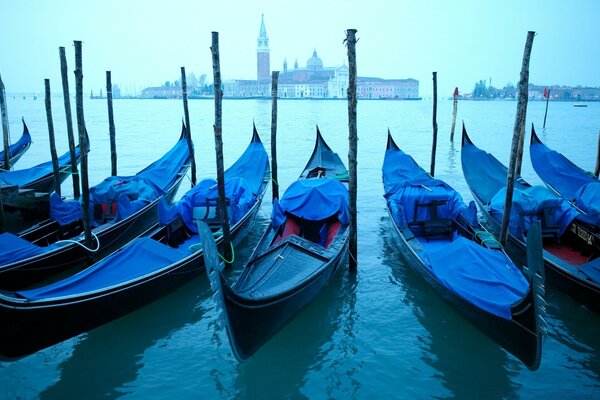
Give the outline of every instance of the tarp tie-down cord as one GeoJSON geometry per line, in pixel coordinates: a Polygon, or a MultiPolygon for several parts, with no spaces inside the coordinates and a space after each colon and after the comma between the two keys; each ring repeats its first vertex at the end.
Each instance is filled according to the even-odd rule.
{"type": "Polygon", "coordinates": [[[86,250],[93,253],[97,252],[100,248],[100,243],[99,239],[95,233],[91,232],[92,237],[95,238],[97,245],[95,249],[93,249],[89,248],[82,243],[78,241],[69,239],[67,239],[55,242],[56,243],[72,243],[80,246],[86,250]]]}
{"type": "Polygon", "coordinates": [[[69,166],[64,166],[59,169],[60,174],[61,173],[62,173],[74,175],[78,175],[78,171],[73,172],[72,170],[71,172],[71,167],[69,166]]]}
{"type": "MultiPolygon", "coordinates": [[[[498,245],[502,250],[503,248],[503,247],[499,241],[497,241],[493,235],[489,235],[493,237],[489,238],[484,238],[481,234],[480,236],[481,231],[476,231],[475,234],[476,237],[478,237],[482,244],[486,244],[489,243],[498,245]]],[[[487,232],[482,232],[485,233],[489,233],[487,232]]]]}
{"type": "MultiPolygon", "coordinates": [[[[232,259],[229,261],[224,258],[220,253],[218,253],[220,258],[226,263],[231,264],[235,261],[235,254],[234,247],[232,242],[230,242],[231,251],[232,255],[232,259]]],[[[197,243],[190,245],[188,249],[191,253],[196,251],[201,250],[201,243],[197,243]]]]}

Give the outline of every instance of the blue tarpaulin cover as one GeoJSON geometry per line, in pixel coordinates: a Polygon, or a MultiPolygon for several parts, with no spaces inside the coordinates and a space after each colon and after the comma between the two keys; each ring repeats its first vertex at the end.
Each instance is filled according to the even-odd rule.
{"type": "Polygon", "coordinates": [[[323,220],[336,214],[342,224],[349,224],[349,198],[348,189],[339,181],[335,179],[325,178],[314,178],[312,179],[302,179],[295,182],[286,190],[280,201],[275,201],[273,205],[272,218],[272,225],[275,227],[280,226],[286,219],[285,214],[286,212],[300,218],[315,221],[323,220]]]}
{"type": "Polygon", "coordinates": [[[507,319],[511,319],[511,306],[522,298],[527,292],[529,285],[523,275],[503,253],[485,248],[463,237],[457,237],[456,239],[429,252],[426,261],[438,279],[451,291],[480,308],[497,316],[507,319]]]}
{"type": "MultiPolygon", "coordinates": [[[[505,319],[511,319],[511,306],[522,298],[529,288],[528,282],[504,253],[488,249],[466,238],[460,236],[455,232],[452,240],[443,237],[428,241],[422,240],[419,256],[437,279],[450,291],[477,307],[505,319]]],[[[467,207],[458,193],[444,182],[433,178],[428,174],[408,155],[396,148],[391,148],[386,151],[383,167],[383,180],[390,213],[398,226],[402,228],[407,226],[407,222],[426,221],[431,217],[429,207],[416,207],[416,203],[428,203],[434,200],[447,200],[446,204],[437,207],[438,217],[454,219],[460,214],[473,226],[477,227],[476,209],[473,202],[467,207]]]]}
{"type": "Polygon", "coordinates": [[[45,248],[33,244],[15,235],[8,233],[0,233],[0,265],[8,264],[16,260],[25,259],[44,252],[45,248]]]}
{"type": "MultiPolygon", "coordinates": [[[[117,210],[115,221],[123,219],[163,195],[176,180],[181,169],[189,157],[188,145],[185,138],[181,138],[169,152],[134,176],[112,176],[90,189],[90,217],[94,215],[93,209],[96,204],[104,204],[117,203],[117,210]]],[[[81,203],[77,201],[64,201],[57,196],[51,197],[50,206],[50,217],[62,225],[78,220],[81,214],[81,203]]],[[[92,225],[101,225],[103,221],[92,221],[92,225]]]]}
{"type": "MultiPolygon", "coordinates": [[[[9,159],[11,159],[26,146],[31,144],[32,142],[31,136],[27,130],[25,130],[22,135],[16,143],[9,145],[9,159]]],[[[4,161],[4,153],[3,148],[0,152],[0,160],[4,161]]]]}
{"type": "MultiPolygon", "coordinates": [[[[509,223],[509,230],[511,234],[518,238],[522,238],[528,230],[531,223],[539,219],[537,215],[542,215],[546,218],[545,225],[552,227],[559,227],[559,236],[563,234],[575,218],[581,214],[567,202],[569,201],[558,197],[548,189],[542,186],[535,186],[522,190],[515,189],[513,193],[513,203],[511,209],[511,215],[509,223]]],[[[504,209],[504,205],[506,197],[506,188],[504,187],[493,197],[489,207],[490,213],[494,219],[501,222],[504,209]]]]}
{"type": "Polygon", "coordinates": [[[578,267],[578,269],[582,272],[592,281],[596,283],[600,284],[600,258],[597,258],[589,262],[578,267]]]}
{"type": "MultiPolygon", "coordinates": [[[[0,174],[0,185],[16,185],[23,187],[53,173],[52,161],[49,161],[30,168],[5,172],[0,174]]],[[[64,167],[66,164],[70,163],[70,153],[67,152],[58,158],[58,163],[59,169],[64,167]]],[[[79,148],[77,145],[76,150],[76,157],[79,158],[79,148]]]]}
{"type": "Polygon", "coordinates": [[[80,273],[49,285],[31,290],[17,292],[21,296],[32,300],[81,294],[88,292],[105,288],[128,281],[165,267],[190,254],[184,250],[175,249],[147,237],[136,239],[126,246],[80,273]]]}
{"type": "MultiPolygon", "coordinates": [[[[253,140],[237,161],[224,172],[226,196],[229,200],[228,216],[232,225],[241,219],[254,204],[261,189],[265,175],[265,171],[268,167],[268,157],[261,140],[253,140]]],[[[159,202],[159,217],[161,225],[166,225],[179,215],[181,216],[186,225],[192,232],[197,233],[197,227],[193,219],[193,208],[206,206],[206,199],[218,199],[218,192],[217,181],[213,179],[204,179],[184,195],[181,200],[171,207],[164,201],[159,202]]]]}

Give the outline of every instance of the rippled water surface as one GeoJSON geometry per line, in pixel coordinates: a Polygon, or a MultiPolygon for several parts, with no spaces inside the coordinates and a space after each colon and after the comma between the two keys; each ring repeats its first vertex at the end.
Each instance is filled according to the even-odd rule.
{"type": "MultiPolygon", "coordinates": [[[[361,101],[358,106],[358,154],[359,266],[356,275],[345,270],[304,310],[247,362],[240,364],[233,357],[225,331],[221,328],[205,275],[160,300],[118,320],[17,361],[0,363],[0,398],[39,398],[50,399],[81,398],[409,398],[600,398],[600,318],[550,286],[546,290],[549,333],[544,342],[541,367],[533,373],[458,315],[404,262],[395,246],[385,207],[381,174],[388,127],[399,146],[429,170],[432,138],[431,102],[361,101]]],[[[448,182],[468,200],[472,199],[462,175],[460,163],[460,120],[464,120],[474,142],[507,164],[517,102],[460,102],[455,143],[449,141],[452,101],[441,101],[438,110],[439,136],[435,176],[448,182]]],[[[345,160],[348,151],[347,105],[345,101],[279,101],[278,138],[279,182],[283,190],[296,179],[313,149],[316,124],[329,144],[345,160]]],[[[115,100],[119,175],[133,174],[164,153],[177,139],[181,128],[182,102],[167,100],[115,100]]],[[[529,103],[527,124],[535,123],[541,140],[587,170],[594,170],[600,122],[600,103],[577,109],[570,103],[550,103],[546,130],[542,130],[544,102],[529,103]]],[[[253,100],[224,100],[223,128],[225,165],[230,165],[242,152],[251,138],[253,119],[268,151],[270,146],[271,101],[253,100]]],[[[49,159],[46,118],[43,99],[8,98],[12,140],[21,135],[20,116],[27,120],[35,143],[17,166],[23,168],[49,159]]],[[[86,99],[85,116],[91,141],[90,184],[95,184],[111,172],[106,102],[86,99]]],[[[213,130],[214,112],[212,100],[190,101],[191,122],[199,177],[214,177],[215,166],[213,130]]],[[[236,270],[240,269],[268,222],[271,209],[270,189],[250,235],[236,250],[236,270]]],[[[62,99],[54,98],[54,118],[59,154],[67,150],[62,99]]],[[[522,176],[532,183],[539,184],[525,151],[522,176]]],[[[73,193],[68,179],[63,185],[63,194],[73,193]]],[[[189,188],[189,181],[183,184],[179,194],[189,188]]]]}

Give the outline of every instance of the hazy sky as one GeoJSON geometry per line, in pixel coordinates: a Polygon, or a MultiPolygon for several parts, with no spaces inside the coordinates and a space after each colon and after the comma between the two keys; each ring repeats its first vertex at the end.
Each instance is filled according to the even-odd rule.
{"type": "Polygon", "coordinates": [[[83,40],[84,91],[105,88],[105,70],[111,70],[113,82],[130,91],[179,79],[181,65],[198,76],[205,72],[212,82],[211,30],[220,33],[221,70],[223,79],[256,79],[256,41],[263,12],[271,49],[271,70],[281,70],[285,56],[291,68],[296,58],[303,67],[315,48],[326,66],[340,65],[347,60],[343,39],[347,28],[358,29],[357,60],[359,76],[376,76],[386,78],[414,78],[420,80],[420,96],[431,96],[431,71],[438,71],[439,95],[451,95],[454,85],[469,93],[477,80],[484,79],[498,87],[518,81],[527,30],[536,30],[530,67],[530,82],[547,85],[554,84],[600,86],[600,1],[528,0],[456,1],[306,0],[302,1],[248,0],[97,1],[65,0],[47,1],[19,0],[0,0],[0,73],[8,92],[43,92],[43,78],[50,78],[53,91],[61,91],[58,46],[66,46],[71,80],[74,63],[73,40],[83,40]]]}

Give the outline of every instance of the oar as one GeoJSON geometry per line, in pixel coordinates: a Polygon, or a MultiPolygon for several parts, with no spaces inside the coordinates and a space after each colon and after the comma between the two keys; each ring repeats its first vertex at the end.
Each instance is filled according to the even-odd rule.
{"type": "Polygon", "coordinates": [[[545,292],[544,285],[545,276],[543,254],[541,230],[541,225],[540,221],[536,221],[529,227],[527,235],[527,267],[523,270],[529,278],[530,285],[533,292],[533,301],[535,305],[538,325],[540,334],[544,336],[547,331],[547,323],[545,319],[545,309],[546,303],[543,297],[545,292]]]}
{"type": "Polygon", "coordinates": [[[219,258],[218,251],[214,237],[211,230],[205,222],[201,220],[196,221],[201,244],[203,251],[203,255],[205,263],[205,269],[210,282],[211,287],[217,298],[220,297],[221,288],[219,275],[222,268],[219,258]]]}

